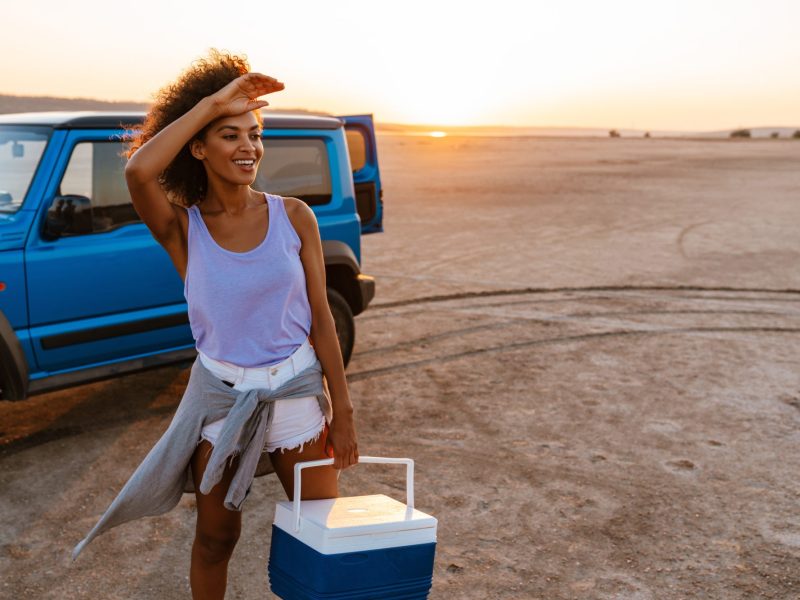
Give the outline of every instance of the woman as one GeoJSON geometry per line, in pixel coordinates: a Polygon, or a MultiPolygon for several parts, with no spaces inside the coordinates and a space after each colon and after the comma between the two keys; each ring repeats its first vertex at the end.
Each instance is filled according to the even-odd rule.
{"type": "Polygon", "coordinates": [[[241,520],[240,506],[252,480],[253,463],[232,492],[243,453],[241,439],[262,440],[287,496],[292,497],[294,463],[333,455],[334,466],[303,470],[303,499],[336,497],[338,471],[358,462],[356,434],[340,348],[326,294],[325,267],[317,223],[313,211],[301,200],[270,195],[252,189],[263,153],[260,108],[269,105],[258,97],[284,89],[284,84],[271,77],[250,71],[246,59],[213,51],[208,59],[198,61],[175,82],[162,90],[131,145],[125,175],[135,208],[155,238],[167,252],[184,281],[191,328],[199,349],[187,391],[168,431],[144,461],[177,461],[176,479],[157,506],[137,507],[145,502],[141,489],[163,475],[159,465],[141,466],[125,487],[139,487],[139,492],[123,490],[107,513],[129,510],[125,515],[104,516],[73,556],[98,532],[144,514],[156,514],[170,508],[187,470],[197,498],[197,528],[191,554],[190,581],[193,599],[224,598],[228,562],[239,536],[241,520]],[[301,376],[313,379],[314,366],[324,372],[331,396],[321,395],[319,387],[301,387],[277,400],[269,393],[290,388],[301,376]],[[175,439],[177,429],[197,439],[188,464],[183,464],[188,454],[175,458],[174,446],[188,445],[175,439]],[[212,392],[229,403],[224,412],[199,405],[194,395],[209,403],[212,392]],[[201,421],[201,432],[183,426],[189,417],[201,421]],[[187,393],[201,380],[209,390],[187,393]],[[240,428],[247,418],[251,428],[245,436],[240,428]],[[269,418],[257,413],[267,403],[269,418]],[[179,199],[187,208],[167,199],[179,199]]]}

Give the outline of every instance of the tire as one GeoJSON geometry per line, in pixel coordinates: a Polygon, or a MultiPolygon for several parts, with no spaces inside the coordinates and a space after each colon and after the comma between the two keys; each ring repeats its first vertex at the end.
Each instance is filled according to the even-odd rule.
{"type": "Polygon", "coordinates": [[[331,312],[334,319],[335,325],[343,360],[344,367],[346,368],[349,362],[354,347],[355,329],[354,318],[349,305],[342,295],[332,288],[327,288],[327,297],[331,312]]]}

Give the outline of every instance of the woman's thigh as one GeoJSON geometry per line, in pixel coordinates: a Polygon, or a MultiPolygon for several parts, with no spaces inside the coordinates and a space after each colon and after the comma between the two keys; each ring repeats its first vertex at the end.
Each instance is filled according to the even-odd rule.
{"type": "MultiPolygon", "coordinates": [[[[294,465],[298,462],[328,458],[325,452],[328,427],[315,441],[303,444],[302,450],[298,449],[271,452],[269,455],[276,473],[289,499],[293,500],[294,478],[294,465]]],[[[301,499],[318,499],[338,497],[338,479],[339,471],[331,465],[309,468],[301,470],[302,481],[301,492],[301,499]]]]}
{"type": "Polygon", "coordinates": [[[197,531],[206,536],[221,539],[237,539],[241,529],[241,512],[227,509],[224,505],[224,500],[230,484],[238,466],[238,455],[225,469],[221,479],[208,494],[201,494],[198,489],[210,456],[212,445],[204,439],[197,447],[192,457],[191,462],[192,475],[195,486],[195,494],[197,506],[197,531]]]}

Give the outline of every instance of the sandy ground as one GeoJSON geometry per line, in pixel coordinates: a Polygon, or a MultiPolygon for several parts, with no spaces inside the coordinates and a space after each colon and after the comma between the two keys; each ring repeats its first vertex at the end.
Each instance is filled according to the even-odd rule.
{"type": "MultiPolygon", "coordinates": [[[[799,144],[781,140],[700,142],[662,140],[421,138],[384,136],[379,141],[386,196],[386,232],[363,239],[364,271],[378,278],[375,304],[357,320],[357,344],[348,374],[364,454],[412,456],[417,462],[417,506],[440,520],[432,599],[569,599],[800,598],[800,433],[800,260],[799,144]]],[[[98,539],[70,566],[68,551],[87,532],[168,423],[188,379],[188,365],[183,364],[39,396],[18,404],[0,403],[0,595],[4,598],[186,598],[195,504],[188,494],[170,514],[124,525],[98,539]]],[[[282,493],[273,476],[258,479],[245,508],[243,535],[230,566],[229,598],[269,598],[266,570],[272,512],[282,493]]],[[[343,494],[386,493],[402,499],[403,476],[395,467],[359,466],[342,474],[343,494]]]]}

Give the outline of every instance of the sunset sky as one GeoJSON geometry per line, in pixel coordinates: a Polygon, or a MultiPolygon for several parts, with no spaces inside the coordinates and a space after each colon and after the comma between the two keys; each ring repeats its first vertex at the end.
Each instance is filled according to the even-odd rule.
{"type": "Polygon", "coordinates": [[[215,0],[118,2],[39,0],[5,5],[3,34],[0,38],[0,93],[145,101],[211,46],[247,55],[254,70],[271,74],[286,83],[286,90],[268,98],[274,108],[306,108],[340,114],[371,112],[381,122],[434,124],[607,127],[685,130],[709,130],[745,126],[800,126],[800,0],[671,0],[665,3],[636,0],[595,0],[455,2],[437,0],[392,2],[348,1],[232,3],[215,0]]]}

